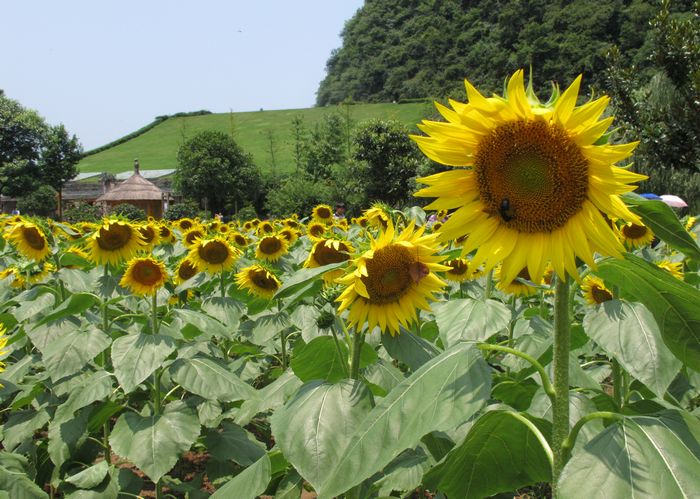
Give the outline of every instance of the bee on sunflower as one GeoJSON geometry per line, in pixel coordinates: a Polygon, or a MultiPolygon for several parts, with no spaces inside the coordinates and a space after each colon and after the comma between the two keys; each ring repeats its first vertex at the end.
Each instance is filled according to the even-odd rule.
{"type": "Polygon", "coordinates": [[[401,233],[397,233],[390,220],[386,229],[380,231],[376,238],[370,236],[370,249],[351,261],[351,266],[345,275],[335,281],[346,287],[336,301],[340,302],[339,311],[349,310],[348,321],[359,333],[366,322],[370,331],[376,326],[393,336],[399,333],[400,326],[407,327],[418,319],[416,309],[429,310],[429,301],[433,301],[446,285],[436,274],[450,269],[439,263],[445,257],[438,255],[440,247],[434,234],[424,234],[424,228],[416,228],[412,221],[401,233]]]}
{"type": "Polygon", "coordinates": [[[604,219],[604,215],[639,224],[641,220],[630,211],[621,199],[620,194],[634,190],[633,183],[647,178],[614,164],[631,155],[637,143],[607,144],[606,133],[614,118],[601,118],[609,102],[607,95],[576,106],[581,80],[580,76],[561,94],[555,93],[548,103],[541,103],[530,87],[524,88],[524,71],[518,70],[508,81],[505,97],[485,97],[466,80],[468,103],[450,101],[452,109],[435,103],[446,122],[423,121],[419,128],[427,135],[411,137],[431,160],[456,168],[417,180],[428,186],[416,192],[416,196],[437,198],[425,209],[454,210],[440,229],[441,240],[453,240],[465,235],[463,250],[465,255],[476,250],[472,262],[488,271],[501,263],[502,281],[511,283],[525,267],[534,283],[540,281],[547,263],[551,262],[558,276],[563,279],[567,274],[579,279],[576,257],[595,269],[594,252],[620,258],[624,248],[604,219]]]}

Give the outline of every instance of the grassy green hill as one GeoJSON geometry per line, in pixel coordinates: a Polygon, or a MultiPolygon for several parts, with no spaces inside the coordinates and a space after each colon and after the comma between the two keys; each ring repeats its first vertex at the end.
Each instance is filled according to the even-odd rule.
{"type": "Polygon", "coordinates": [[[117,173],[131,169],[134,158],[139,158],[142,170],[176,168],[176,150],[185,140],[200,131],[211,129],[228,133],[232,131],[239,145],[247,152],[252,154],[257,165],[265,172],[271,168],[269,139],[271,131],[275,148],[275,156],[278,172],[289,172],[294,170],[292,120],[296,116],[302,116],[306,130],[312,130],[325,114],[340,110],[344,113],[347,108],[353,125],[374,118],[395,119],[412,128],[433,109],[432,104],[424,103],[407,103],[403,104],[361,104],[344,107],[321,107],[301,109],[214,114],[173,118],[168,119],[138,137],[98,153],[85,157],[78,165],[81,172],[106,172],[117,173]]]}

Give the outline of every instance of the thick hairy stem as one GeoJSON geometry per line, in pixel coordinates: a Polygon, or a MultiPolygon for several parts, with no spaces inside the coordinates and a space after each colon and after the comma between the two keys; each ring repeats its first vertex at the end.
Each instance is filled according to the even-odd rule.
{"type": "Polygon", "coordinates": [[[553,419],[552,436],[552,448],[554,456],[552,475],[552,484],[553,496],[557,498],[557,483],[566,460],[566,454],[563,445],[569,434],[569,364],[570,342],[569,289],[568,277],[557,278],[555,293],[554,322],[553,367],[553,383],[555,396],[552,408],[553,419]]]}

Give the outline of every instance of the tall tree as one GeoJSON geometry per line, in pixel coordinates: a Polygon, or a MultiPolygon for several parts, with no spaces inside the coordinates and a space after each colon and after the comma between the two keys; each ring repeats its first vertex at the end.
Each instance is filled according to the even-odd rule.
{"type": "Polygon", "coordinates": [[[241,207],[255,200],[260,186],[260,174],[251,157],[241,149],[230,135],[222,132],[208,130],[198,133],[184,143],[179,149],[177,155],[178,165],[175,175],[175,186],[184,197],[197,201],[205,200],[205,208],[214,212],[223,211],[228,203],[236,207],[241,207]]]}
{"type": "Polygon", "coordinates": [[[62,220],[62,190],[67,182],[74,178],[78,173],[77,165],[81,158],[83,150],[78,138],[74,135],[70,136],[64,125],[60,125],[49,128],[42,145],[40,166],[42,182],[54,188],[58,194],[58,217],[62,220]]]}
{"type": "Polygon", "coordinates": [[[39,162],[41,154],[41,148],[47,129],[47,125],[41,116],[35,111],[26,109],[16,101],[8,98],[0,91],[0,194],[11,196],[22,196],[32,191],[37,185],[37,180],[39,176],[39,162]]]}

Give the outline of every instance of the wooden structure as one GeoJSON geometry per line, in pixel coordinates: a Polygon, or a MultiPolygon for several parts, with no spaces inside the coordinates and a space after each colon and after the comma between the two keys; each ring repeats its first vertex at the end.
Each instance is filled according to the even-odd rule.
{"type": "Polygon", "coordinates": [[[104,194],[96,199],[96,202],[104,203],[106,208],[109,208],[119,204],[126,203],[131,204],[144,210],[147,215],[157,219],[162,218],[164,209],[164,203],[167,198],[167,194],[154,184],[140,175],[138,158],[134,162],[134,171],[133,175],[123,182],[114,187],[104,194]]]}

